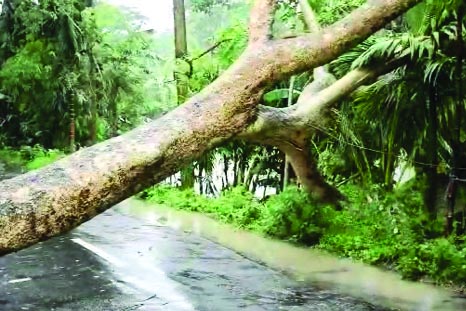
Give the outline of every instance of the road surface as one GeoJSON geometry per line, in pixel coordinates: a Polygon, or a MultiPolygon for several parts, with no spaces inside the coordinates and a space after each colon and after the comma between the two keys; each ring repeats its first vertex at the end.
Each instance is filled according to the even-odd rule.
{"type": "Polygon", "coordinates": [[[250,311],[275,310],[385,310],[380,307],[328,290],[315,288],[291,278],[260,263],[250,260],[231,250],[195,234],[175,229],[160,222],[150,223],[112,209],[65,235],[39,244],[14,254],[0,257],[0,311],[35,310],[93,310],[153,310],[182,311],[186,310],[213,311],[243,310],[250,311]]]}

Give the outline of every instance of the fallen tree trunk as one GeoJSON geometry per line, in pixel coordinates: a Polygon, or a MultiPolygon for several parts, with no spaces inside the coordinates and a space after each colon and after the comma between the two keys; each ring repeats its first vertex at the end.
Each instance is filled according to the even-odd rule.
{"type": "Polygon", "coordinates": [[[147,187],[169,176],[217,144],[245,131],[258,117],[258,104],[264,91],[268,86],[294,74],[324,65],[363,40],[421,0],[372,0],[342,20],[316,33],[288,39],[271,40],[269,31],[274,1],[270,0],[257,0],[252,12],[249,46],[236,63],[212,84],[181,106],[164,116],[123,135],[77,152],[68,157],[37,171],[30,172],[0,184],[0,254],[5,254],[68,231],[117,203],[147,187]]]}

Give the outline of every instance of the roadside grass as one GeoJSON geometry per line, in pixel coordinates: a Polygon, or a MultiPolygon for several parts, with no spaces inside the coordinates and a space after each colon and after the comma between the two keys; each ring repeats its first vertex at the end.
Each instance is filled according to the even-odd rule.
{"type": "Polygon", "coordinates": [[[182,190],[164,185],[155,186],[146,190],[142,195],[147,200],[174,208],[204,213],[223,222],[267,235],[271,237],[318,248],[337,255],[395,270],[405,278],[413,280],[427,279],[438,284],[454,284],[458,286],[466,286],[466,247],[465,236],[443,237],[442,219],[431,221],[424,212],[422,197],[414,182],[390,192],[384,191],[382,187],[375,185],[366,190],[354,185],[346,185],[340,189],[348,198],[340,212],[329,205],[320,204],[295,187],[291,187],[263,202],[259,202],[252,194],[240,186],[225,191],[217,198],[208,198],[196,194],[191,190],[182,190]]]}
{"type": "Polygon", "coordinates": [[[38,145],[32,147],[26,146],[19,149],[7,148],[0,149],[0,160],[7,169],[16,168],[16,169],[20,168],[24,171],[28,171],[37,169],[52,163],[65,156],[65,154],[63,151],[56,149],[45,149],[38,145]]]}

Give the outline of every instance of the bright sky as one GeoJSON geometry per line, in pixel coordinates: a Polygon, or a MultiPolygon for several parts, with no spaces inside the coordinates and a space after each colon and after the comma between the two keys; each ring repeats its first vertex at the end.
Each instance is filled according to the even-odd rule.
{"type": "MultiPolygon", "coordinates": [[[[162,32],[169,31],[173,29],[172,5],[172,0],[102,0],[102,1],[121,7],[130,8],[139,14],[147,18],[147,20],[142,27],[144,29],[153,29],[158,32],[162,32]]],[[[1,6],[4,0],[0,0],[0,13],[1,11],[1,6]]]]}
{"type": "Polygon", "coordinates": [[[153,29],[158,32],[170,31],[173,27],[172,4],[172,0],[103,0],[107,3],[121,7],[130,8],[139,14],[147,18],[147,20],[142,27],[144,29],[153,29]]]}

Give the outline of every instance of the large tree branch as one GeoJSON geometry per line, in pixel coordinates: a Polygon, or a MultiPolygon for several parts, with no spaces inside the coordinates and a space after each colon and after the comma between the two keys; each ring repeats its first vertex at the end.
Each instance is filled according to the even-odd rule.
{"type": "Polygon", "coordinates": [[[300,183],[305,191],[313,195],[323,202],[331,202],[336,203],[344,198],[337,189],[327,183],[320,173],[314,160],[307,147],[307,143],[303,140],[299,141],[294,140],[293,143],[285,141],[276,146],[287,155],[289,160],[300,183]]]}
{"type": "MultiPolygon", "coordinates": [[[[322,65],[324,66],[316,67],[313,71],[314,79],[314,83],[309,84],[303,91],[304,95],[313,94],[318,91],[322,90],[323,87],[328,86],[335,81],[334,77],[328,70],[327,65],[322,65]],[[315,83],[315,81],[319,81],[319,83],[315,83]]],[[[302,11],[305,23],[308,29],[312,33],[317,33],[322,29],[313,10],[308,1],[309,0],[299,0],[300,7],[302,11]]]]}
{"type": "Polygon", "coordinates": [[[264,43],[270,40],[272,36],[271,28],[273,21],[276,0],[257,0],[254,4],[251,13],[250,17],[249,30],[249,43],[251,44],[264,43]]]}
{"type": "Polygon", "coordinates": [[[277,147],[285,153],[295,172],[299,182],[308,193],[312,194],[322,201],[336,203],[344,198],[337,189],[326,182],[319,172],[316,164],[308,150],[308,138],[315,132],[315,128],[320,128],[324,126],[325,114],[334,105],[362,85],[370,83],[380,75],[394,69],[401,61],[393,61],[379,69],[357,69],[350,72],[342,78],[332,84],[335,78],[325,70],[320,71],[321,80],[316,80],[316,74],[314,81],[305,88],[294,106],[285,108],[276,108],[264,106],[259,106],[258,118],[255,123],[239,136],[259,143],[272,145],[277,147]]]}
{"type": "Polygon", "coordinates": [[[270,84],[294,74],[323,65],[358,43],[420,0],[378,0],[369,2],[364,9],[357,10],[341,22],[316,34],[294,39],[272,41],[248,48],[238,61],[217,80],[183,105],[160,118],[121,136],[82,150],[42,169],[0,183],[0,254],[8,253],[65,232],[144,188],[169,176],[216,144],[225,141],[243,130],[257,118],[257,107],[265,88],[270,84]]]}
{"type": "Polygon", "coordinates": [[[374,68],[361,68],[355,69],[349,72],[344,76],[329,86],[317,92],[311,93],[303,92],[300,97],[292,112],[293,118],[298,118],[301,120],[295,123],[298,128],[303,128],[307,127],[312,123],[317,124],[323,120],[323,114],[342,100],[360,87],[374,82],[380,76],[386,74],[405,63],[405,59],[389,60],[384,65],[380,65],[374,68]]]}
{"type": "Polygon", "coordinates": [[[409,8],[423,1],[419,0],[369,0],[366,4],[355,10],[346,17],[332,25],[325,28],[315,34],[304,35],[294,38],[284,39],[273,41],[267,48],[274,51],[277,57],[274,62],[269,64],[273,77],[277,77],[277,81],[296,72],[301,72],[324,65],[336,58],[345,51],[361,42],[391,21],[409,8]]]}
{"type": "Polygon", "coordinates": [[[257,118],[255,122],[249,126],[246,130],[238,135],[238,137],[252,141],[261,142],[269,140],[274,143],[280,140],[291,138],[293,132],[299,135],[305,131],[310,135],[314,130],[315,126],[321,127],[324,120],[324,114],[361,86],[374,82],[378,77],[391,71],[403,64],[404,59],[394,61],[388,61],[386,65],[380,66],[375,69],[361,68],[352,70],[334,83],[330,83],[330,79],[326,81],[316,80],[309,84],[301,94],[296,104],[290,107],[282,108],[277,108],[260,105],[258,108],[257,118]]]}

